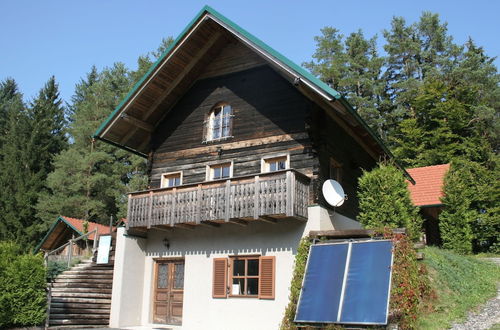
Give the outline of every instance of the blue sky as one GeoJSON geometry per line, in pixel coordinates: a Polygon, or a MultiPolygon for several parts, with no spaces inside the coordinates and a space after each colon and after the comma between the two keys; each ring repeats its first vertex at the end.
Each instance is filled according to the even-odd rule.
{"type": "MultiPolygon", "coordinates": [[[[119,61],[125,63],[128,68],[135,68],[138,56],[156,49],[163,37],[171,36],[176,37],[206,3],[297,63],[310,60],[315,48],[314,38],[323,26],[334,26],[345,35],[362,28],[367,38],[378,33],[380,45],[382,40],[382,30],[390,28],[390,21],[393,16],[404,16],[408,22],[416,22],[423,10],[439,13],[442,20],[448,22],[448,29],[456,42],[462,44],[471,36],[477,44],[483,46],[489,56],[500,56],[500,18],[500,1],[486,0],[467,1],[461,0],[429,0],[410,1],[400,0],[316,1],[268,0],[236,1],[136,0],[77,0],[20,0],[10,1],[0,1],[0,81],[10,76],[17,81],[27,100],[34,97],[50,76],[54,74],[59,84],[63,99],[69,101],[76,83],[95,65],[100,69],[119,61]]],[[[497,68],[500,63],[497,58],[497,68]]]]}

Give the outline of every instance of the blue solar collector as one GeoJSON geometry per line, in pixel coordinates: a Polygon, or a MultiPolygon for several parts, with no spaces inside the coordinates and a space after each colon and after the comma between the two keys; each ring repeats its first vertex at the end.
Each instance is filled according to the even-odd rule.
{"type": "Polygon", "coordinates": [[[319,244],[311,246],[302,289],[298,304],[295,322],[300,323],[330,323],[353,324],[387,324],[387,319],[393,256],[392,251],[392,242],[388,240],[373,240],[371,241],[361,241],[325,244],[319,244]]]}

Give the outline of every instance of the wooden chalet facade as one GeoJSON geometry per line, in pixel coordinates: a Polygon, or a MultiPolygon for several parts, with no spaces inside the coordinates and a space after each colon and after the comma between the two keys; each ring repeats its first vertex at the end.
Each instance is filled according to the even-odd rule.
{"type": "Polygon", "coordinates": [[[287,303],[294,258],[299,240],[311,230],[358,229],[356,187],[362,169],[371,169],[381,156],[390,156],[389,152],[340,94],[211,8],[205,7],[95,133],[97,138],[148,158],[150,174],[150,190],[129,193],[127,228],[118,231],[110,325],[116,327],[164,323],[182,325],[182,329],[277,329],[287,303]],[[349,197],[344,205],[334,210],[324,202],[320,193],[322,182],[330,178],[340,181],[349,197]]]}

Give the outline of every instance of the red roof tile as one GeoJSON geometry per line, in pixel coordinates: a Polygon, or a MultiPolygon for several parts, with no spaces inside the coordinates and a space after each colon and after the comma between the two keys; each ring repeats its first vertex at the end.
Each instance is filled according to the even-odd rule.
{"type": "MultiPolygon", "coordinates": [[[[99,235],[108,234],[109,234],[110,230],[109,226],[99,224],[92,222],[88,221],[88,232],[90,232],[96,229],[97,228],[99,235]]],[[[83,226],[84,220],[69,217],[63,216],[60,217],[63,218],[77,230],[81,233],[83,234],[84,230],[83,226]]],[[[93,240],[94,238],[94,234],[90,234],[88,239],[93,240]]]]}
{"type": "Polygon", "coordinates": [[[422,206],[439,205],[443,203],[439,200],[444,195],[442,190],[446,173],[449,170],[450,164],[445,164],[441,165],[438,165],[407,169],[407,171],[415,180],[416,184],[414,185],[408,182],[408,186],[412,202],[417,206],[422,206]]]}

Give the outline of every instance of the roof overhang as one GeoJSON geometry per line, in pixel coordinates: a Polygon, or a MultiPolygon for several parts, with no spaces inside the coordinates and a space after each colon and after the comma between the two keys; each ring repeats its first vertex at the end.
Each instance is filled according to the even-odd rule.
{"type": "Polygon", "coordinates": [[[59,226],[63,226],[68,227],[73,230],[80,235],[82,235],[82,233],[70,223],[62,216],[59,216],[56,220],[52,225],[46,234],[35,248],[33,253],[37,253],[40,249],[50,249],[50,247],[45,246],[49,237],[55,232],[57,227],[59,226]]]}

